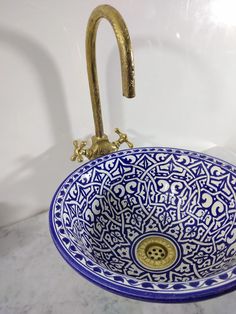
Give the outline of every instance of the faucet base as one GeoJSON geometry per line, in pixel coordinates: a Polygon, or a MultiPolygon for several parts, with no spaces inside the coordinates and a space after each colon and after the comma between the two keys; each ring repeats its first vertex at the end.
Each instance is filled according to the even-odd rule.
{"type": "Polygon", "coordinates": [[[92,140],[92,144],[90,148],[87,151],[86,157],[91,160],[102,156],[108,154],[117,150],[117,149],[112,142],[110,142],[107,135],[105,134],[101,137],[94,136],[90,139],[92,140]]]}
{"type": "Polygon", "coordinates": [[[90,160],[97,158],[116,151],[118,150],[121,144],[125,143],[127,144],[129,148],[133,148],[133,144],[128,140],[127,134],[123,133],[117,128],[116,127],[115,131],[119,136],[118,140],[113,142],[110,142],[107,135],[105,134],[101,137],[94,136],[91,138],[92,142],[92,144],[90,148],[85,148],[86,144],[87,144],[86,141],[79,142],[77,140],[73,142],[74,148],[74,152],[71,158],[72,161],[76,161],[80,162],[83,161],[83,156],[87,157],[90,160]]]}

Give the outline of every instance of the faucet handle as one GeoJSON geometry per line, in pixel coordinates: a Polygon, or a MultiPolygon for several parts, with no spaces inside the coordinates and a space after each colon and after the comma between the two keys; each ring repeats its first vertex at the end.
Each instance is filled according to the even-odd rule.
{"type": "Polygon", "coordinates": [[[78,140],[74,140],[76,141],[73,141],[74,148],[74,152],[72,156],[71,155],[71,160],[74,161],[82,162],[83,160],[83,156],[86,156],[86,149],[83,148],[87,145],[86,141],[83,141],[79,142],[78,140]]]}
{"type": "Polygon", "coordinates": [[[116,132],[119,136],[119,138],[116,142],[115,140],[112,144],[116,147],[117,151],[122,143],[126,143],[127,144],[129,148],[133,148],[133,144],[128,140],[128,138],[127,134],[123,133],[117,128],[115,130],[115,134],[116,132]]]}

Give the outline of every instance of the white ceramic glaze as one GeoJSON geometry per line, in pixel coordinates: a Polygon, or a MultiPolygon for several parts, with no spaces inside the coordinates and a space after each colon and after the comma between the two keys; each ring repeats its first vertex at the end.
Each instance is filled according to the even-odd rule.
{"type": "Polygon", "coordinates": [[[53,198],[49,215],[51,235],[58,250],[71,267],[89,280],[110,291],[129,297],[151,302],[191,302],[210,298],[234,290],[236,286],[236,213],[235,199],[236,187],[236,167],[216,158],[196,152],[169,148],[138,148],[130,150],[124,150],[98,158],[85,164],[69,175],[59,187],[53,198]],[[138,252],[141,241],[148,241],[152,238],[152,250],[148,243],[141,254],[147,263],[143,264],[138,252]]]}

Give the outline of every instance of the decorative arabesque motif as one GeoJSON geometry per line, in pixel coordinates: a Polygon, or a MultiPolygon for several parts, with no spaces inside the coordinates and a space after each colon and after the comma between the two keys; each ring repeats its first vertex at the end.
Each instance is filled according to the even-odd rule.
{"type": "Polygon", "coordinates": [[[167,283],[162,289],[194,289],[200,285],[204,286],[212,280],[211,284],[220,284],[223,279],[235,276],[235,270],[230,268],[235,265],[236,239],[236,209],[235,202],[236,180],[236,170],[231,166],[209,156],[188,151],[160,148],[149,148],[128,150],[102,157],[79,168],[67,178],[58,191],[54,200],[52,210],[54,226],[61,243],[76,262],[89,268],[99,276],[128,285],[161,290],[161,283],[167,283]],[[178,260],[169,270],[155,271],[142,268],[135,258],[135,244],[142,237],[150,234],[158,234],[169,238],[178,243],[178,260]],[[216,274],[225,270],[225,277],[216,274]],[[199,282],[194,285],[188,285],[188,281],[199,282]]]}

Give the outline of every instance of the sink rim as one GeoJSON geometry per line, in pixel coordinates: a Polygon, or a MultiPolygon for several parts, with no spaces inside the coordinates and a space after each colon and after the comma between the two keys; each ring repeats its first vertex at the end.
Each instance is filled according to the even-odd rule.
{"type": "MultiPolygon", "coordinates": [[[[127,149],[101,157],[86,163],[76,169],[62,182],[55,193],[51,203],[49,214],[49,223],[51,236],[57,248],[62,256],[67,262],[73,268],[87,279],[92,282],[109,291],[123,296],[145,301],[170,303],[189,302],[198,301],[210,298],[227,293],[236,289],[236,265],[215,275],[200,279],[196,279],[186,282],[174,282],[170,283],[166,282],[159,283],[150,282],[123,275],[107,270],[98,264],[90,260],[91,265],[86,267],[81,265],[70,257],[67,251],[58,238],[57,234],[54,227],[53,216],[53,208],[55,200],[61,188],[71,177],[77,173],[82,173],[102,162],[112,158],[126,155],[137,152],[142,153],[149,152],[172,153],[180,153],[190,155],[199,159],[203,156],[204,160],[208,160],[215,163],[221,167],[226,167],[227,171],[233,172],[236,177],[236,167],[233,165],[219,158],[203,153],[190,150],[176,148],[162,147],[140,147],[142,148],[127,149]],[[103,278],[93,270],[96,268],[100,268],[112,274],[110,277],[118,277],[113,281],[103,278]],[[146,282],[149,286],[145,288],[142,286],[141,288],[130,284],[129,286],[122,284],[120,278],[123,278],[123,282],[129,280],[140,284],[146,282]],[[150,291],[150,284],[156,289],[155,291],[151,290],[150,291]],[[188,286],[189,291],[186,292],[188,286]]],[[[83,256],[89,262],[89,258],[83,256]]]]}

